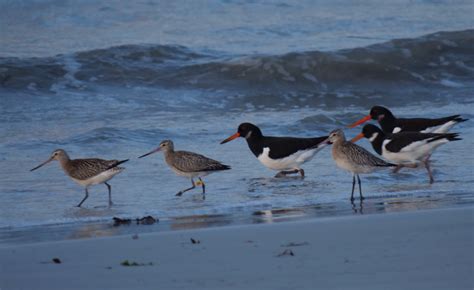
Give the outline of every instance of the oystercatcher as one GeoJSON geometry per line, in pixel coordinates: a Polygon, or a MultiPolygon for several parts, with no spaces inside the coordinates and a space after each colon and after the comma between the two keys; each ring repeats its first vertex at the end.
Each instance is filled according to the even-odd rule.
{"type": "Polygon", "coordinates": [[[359,174],[364,173],[370,173],[378,169],[395,166],[397,165],[387,162],[375,156],[363,148],[346,140],[344,133],[340,128],[331,132],[328,139],[329,143],[333,143],[332,152],[332,156],[337,166],[352,173],[353,177],[352,191],[350,199],[353,203],[354,199],[355,179],[357,177],[359,187],[360,199],[363,200],[364,198],[362,194],[361,185],[359,174]]]}
{"type": "Polygon", "coordinates": [[[442,118],[435,119],[421,118],[396,118],[389,109],[382,106],[375,106],[370,109],[370,114],[349,126],[351,128],[355,127],[371,119],[377,120],[385,134],[404,132],[408,131],[424,133],[445,133],[456,124],[462,122],[466,121],[469,119],[464,119],[459,115],[454,115],[442,118]]]}
{"type": "Polygon", "coordinates": [[[355,142],[364,137],[369,139],[375,151],[389,161],[398,165],[394,172],[396,172],[402,167],[416,167],[423,162],[429,176],[430,183],[434,182],[429,162],[429,158],[434,150],[438,147],[451,141],[461,140],[458,133],[430,133],[408,132],[402,132],[394,134],[386,134],[378,127],[372,124],[368,124],[363,127],[362,132],[350,141],[355,142]]]}
{"type": "Polygon", "coordinates": [[[270,169],[280,171],[275,177],[283,177],[289,174],[296,173],[300,173],[303,178],[305,174],[300,165],[312,159],[317,152],[327,145],[327,136],[312,138],[276,137],[264,136],[261,131],[257,126],[250,123],[241,123],[236,133],[221,142],[223,144],[239,137],[245,138],[249,147],[252,152],[263,165],[270,169]]]}
{"type": "Polygon", "coordinates": [[[214,160],[193,152],[183,151],[175,151],[173,142],[170,140],[163,140],[157,148],[139,157],[139,159],[160,151],[164,151],[165,161],[169,166],[177,175],[186,177],[191,179],[192,185],[191,187],[178,192],[175,196],[180,196],[185,192],[194,189],[198,185],[202,185],[202,191],[203,199],[205,199],[205,184],[201,178],[215,172],[225,170],[231,169],[231,167],[223,164],[218,161],[214,160]],[[199,182],[194,183],[194,178],[199,178],[199,182]]]}

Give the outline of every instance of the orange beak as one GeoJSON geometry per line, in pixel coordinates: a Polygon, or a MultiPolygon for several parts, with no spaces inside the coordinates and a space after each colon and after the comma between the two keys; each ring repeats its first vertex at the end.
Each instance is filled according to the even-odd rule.
{"type": "Polygon", "coordinates": [[[233,135],[222,141],[220,144],[224,144],[237,138],[240,137],[240,133],[238,132],[233,135]]]}
{"type": "Polygon", "coordinates": [[[361,133],[359,134],[352,139],[351,140],[352,143],[354,143],[358,141],[359,140],[365,136],[363,135],[365,134],[361,133]]]}
{"type": "Polygon", "coordinates": [[[365,122],[366,122],[371,119],[371,115],[368,115],[358,121],[348,126],[349,128],[353,128],[359,125],[364,123],[365,122]]]}

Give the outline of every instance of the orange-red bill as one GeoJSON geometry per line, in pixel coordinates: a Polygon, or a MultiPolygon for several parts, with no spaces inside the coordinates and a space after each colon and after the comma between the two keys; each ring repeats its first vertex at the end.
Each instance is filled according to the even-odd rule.
{"type": "Polygon", "coordinates": [[[359,140],[365,136],[363,135],[365,134],[361,133],[359,134],[353,138],[351,140],[352,143],[354,143],[358,141],[359,140]]]}
{"type": "Polygon", "coordinates": [[[220,144],[223,144],[233,140],[239,137],[240,137],[240,133],[238,132],[233,135],[222,141],[220,144]]]}
{"type": "Polygon", "coordinates": [[[353,128],[359,125],[364,123],[365,122],[366,122],[371,119],[371,115],[368,115],[358,121],[348,126],[349,128],[353,128]]]}

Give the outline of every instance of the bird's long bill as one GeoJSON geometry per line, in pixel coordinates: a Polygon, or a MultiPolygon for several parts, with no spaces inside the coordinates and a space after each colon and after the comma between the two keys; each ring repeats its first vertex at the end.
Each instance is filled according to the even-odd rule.
{"type": "Polygon", "coordinates": [[[352,128],[353,128],[357,126],[366,122],[371,119],[371,115],[368,115],[347,127],[352,128]]]}
{"type": "Polygon", "coordinates": [[[365,134],[361,133],[359,134],[353,138],[351,140],[352,143],[354,143],[358,141],[359,140],[365,136],[363,135],[365,134]]]}
{"type": "Polygon", "coordinates": [[[37,166],[30,170],[31,171],[33,171],[43,166],[53,160],[53,158],[49,158],[49,159],[37,166]]]}
{"type": "Polygon", "coordinates": [[[233,135],[222,141],[220,144],[224,144],[237,138],[240,137],[240,133],[238,132],[233,135]]]}
{"type": "Polygon", "coordinates": [[[150,152],[147,153],[138,157],[138,158],[142,158],[157,152],[160,151],[161,148],[159,147],[155,149],[150,152]]]}

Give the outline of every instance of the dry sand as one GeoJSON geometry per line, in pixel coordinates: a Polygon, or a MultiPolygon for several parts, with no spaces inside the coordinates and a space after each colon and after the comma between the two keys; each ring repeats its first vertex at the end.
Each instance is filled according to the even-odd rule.
{"type": "Polygon", "coordinates": [[[473,242],[474,208],[463,208],[384,214],[314,219],[305,221],[165,232],[140,235],[137,240],[129,236],[123,236],[11,246],[0,248],[0,290],[21,289],[474,289],[473,272],[474,250],[473,242]],[[144,264],[137,266],[121,266],[124,260],[144,264]],[[56,257],[63,263],[57,264],[49,262],[56,257]],[[201,242],[193,244],[191,238],[201,242]]]}

